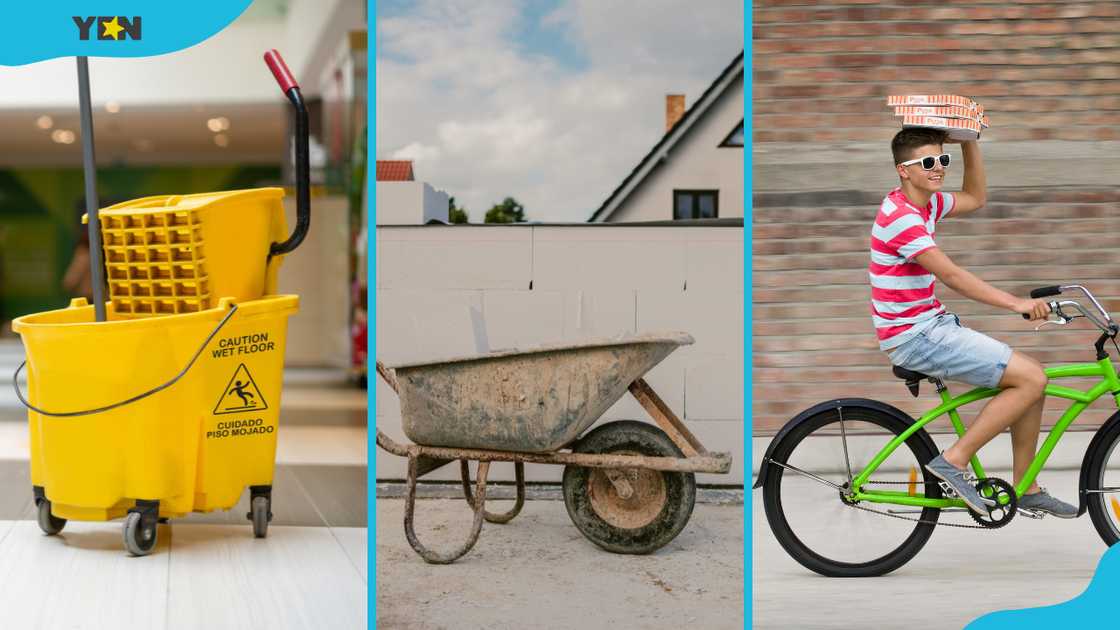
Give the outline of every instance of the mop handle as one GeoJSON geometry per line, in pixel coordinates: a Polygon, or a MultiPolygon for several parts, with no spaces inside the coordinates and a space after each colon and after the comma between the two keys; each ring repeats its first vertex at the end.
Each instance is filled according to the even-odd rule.
{"type": "Polygon", "coordinates": [[[297,223],[293,232],[286,241],[281,243],[275,242],[271,244],[268,258],[277,255],[287,254],[297,248],[305,238],[310,225],[310,180],[309,157],[309,131],[308,114],[297,82],[277,50],[273,49],[264,54],[264,59],[280,87],[295,109],[295,131],[294,135],[296,196],[297,206],[297,223]]]}
{"type": "Polygon", "coordinates": [[[17,397],[22,404],[30,410],[45,416],[56,417],[72,417],[90,415],[106,412],[138,401],[148,397],[171,386],[181,379],[191,368],[210,342],[234,314],[239,307],[235,304],[231,304],[229,312],[223,317],[203,342],[187,364],[175,377],[161,385],[123,401],[99,408],[87,410],[70,412],[50,412],[34,406],[25,399],[20,389],[18,379],[20,373],[26,365],[26,360],[22,362],[13,375],[13,385],[17,397]]]}
{"type": "Polygon", "coordinates": [[[264,59],[284,93],[291,89],[300,87],[278,51],[273,49],[265,53],[264,59]]]}

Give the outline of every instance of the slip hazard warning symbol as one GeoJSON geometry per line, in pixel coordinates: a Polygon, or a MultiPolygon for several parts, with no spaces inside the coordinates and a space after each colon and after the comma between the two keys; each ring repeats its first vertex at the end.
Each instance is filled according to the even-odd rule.
{"type": "Polygon", "coordinates": [[[264,410],[268,408],[266,402],[245,365],[241,363],[238,367],[226,386],[213,411],[214,415],[237,413],[264,410]]]}

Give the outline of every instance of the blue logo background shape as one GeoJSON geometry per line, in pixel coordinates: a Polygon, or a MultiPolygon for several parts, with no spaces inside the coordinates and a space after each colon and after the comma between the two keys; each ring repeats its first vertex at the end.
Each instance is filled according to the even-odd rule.
{"type": "Polygon", "coordinates": [[[189,3],[128,0],[102,1],[53,0],[39,3],[10,3],[5,8],[5,23],[9,26],[0,40],[0,65],[21,65],[54,58],[71,56],[138,57],[164,54],[184,49],[204,41],[226,27],[248,7],[252,0],[194,0],[189,3]],[[73,17],[106,16],[140,16],[142,20],[142,39],[134,40],[122,36],[120,40],[99,40],[92,29],[89,41],[81,41],[73,17]]]}
{"type": "Polygon", "coordinates": [[[1044,607],[994,612],[983,616],[966,626],[966,630],[995,630],[1037,628],[1090,627],[1113,627],[1107,620],[1114,609],[1117,590],[1120,586],[1120,544],[1106,550],[1097,568],[1097,571],[1084,592],[1071,600],[1060,604],[1044,607]]]}

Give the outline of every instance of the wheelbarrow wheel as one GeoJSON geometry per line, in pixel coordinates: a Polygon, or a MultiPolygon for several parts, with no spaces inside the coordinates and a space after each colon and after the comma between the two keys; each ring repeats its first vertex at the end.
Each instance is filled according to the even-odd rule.
{"type": "Polygon", "coordinates": [[[61,532],[67,523],[66,519],[54,516],[51,512],[51,501],[44,499],[37,504],[37,519],[39,527],[46,535],[51,536],[56,535],[61,532]]]}
{"type": "Polygon", "coordinates": [[[140,512],[129,512],[126,517],[123,530],[124,543],[127,551],[134,556],[141,556],[148,555],[155,547],[157,540],[157,523],[154,518],[146,526],[140,512]]]}
{"type": "MultiPolygon", "coordinates": [[[[600,547],[610,552],[626,554],[647,554],[655,551],[673,540],[687,524],[695,504],[695,478],[693,474],[636,468],[626,469],[602,469],[569,465],[564,468],[563,489],[565,505],[572,521],[584,536],[600,547]]],[[[649,424],[628,420],[608,423],[598,427],[577,442],[573,448],[575,453],[633,455],[661,457],[683,457],[683,453],[664,432],[649,424]]]]}

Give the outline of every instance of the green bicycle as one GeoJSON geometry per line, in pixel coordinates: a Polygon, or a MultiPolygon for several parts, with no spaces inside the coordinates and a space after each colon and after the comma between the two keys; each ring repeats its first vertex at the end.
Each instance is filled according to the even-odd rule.
{"type": "MultiPolygon", "coordinates": [[[[933,382],[942,402],[916,420],[893,406],[871,399],[845,398],[820,403],[798,414],[779,431],[765,453],[754,489],[762,487],[765,512],[772,531],[783,548],[804,567],[829,577],[866,577],[887,574],[911,560],[928,541],[943,511],[967,512],[977,524],[939,523],[955,527],[1000,528],[1017,514],[1040,519],[1044,514],[1017,508],[1017,500],[1034,481],[1068,427],[1086,407],[1108,393],[1120,410],[1120,377],[1104,345],[1110,340],[1120,353],[1116,338],[1120,328],[1089,290],[1079,285],[1042,287],[1031,292],[1032,299],[1080,290],[1100,315],[1092,312],[1073,299],[1048,303],[1056,318],[1043,323],[1063,324],[1084,317],[1102,331],[1095,343],[1096,361],[1045,368],[1051,383],[1046,386],[1045,395],[1073,401],[1049,433],[1018,486],[987,475],[977,456],[970,460],[978,491],[997,502],[985,515],[971,510],[923,466],[939,453],[925,426],[946,413],[958,436],[967,431],[957,411],[959,407],[997,395],[999,389],[977,388],[953,398],[941,380],[894,366],[894,375],[905,380],[912,395],[918,396],[921,380],[933,382]],[[1055,380],[1073,377],[1098,379],[1087,392],[1055,384],[1055,380]],[[845,526],[852,527],[850,536],[842,534],[845,526]]],[[[1120,493],[1120,417],[1118,410],[1097,430],[1084,456],[1079,481],[1079,516],[1088,511],[1101,538],[1110,546],[1120,540],[1120,502],[1110,495],[1120,493]]]]}

